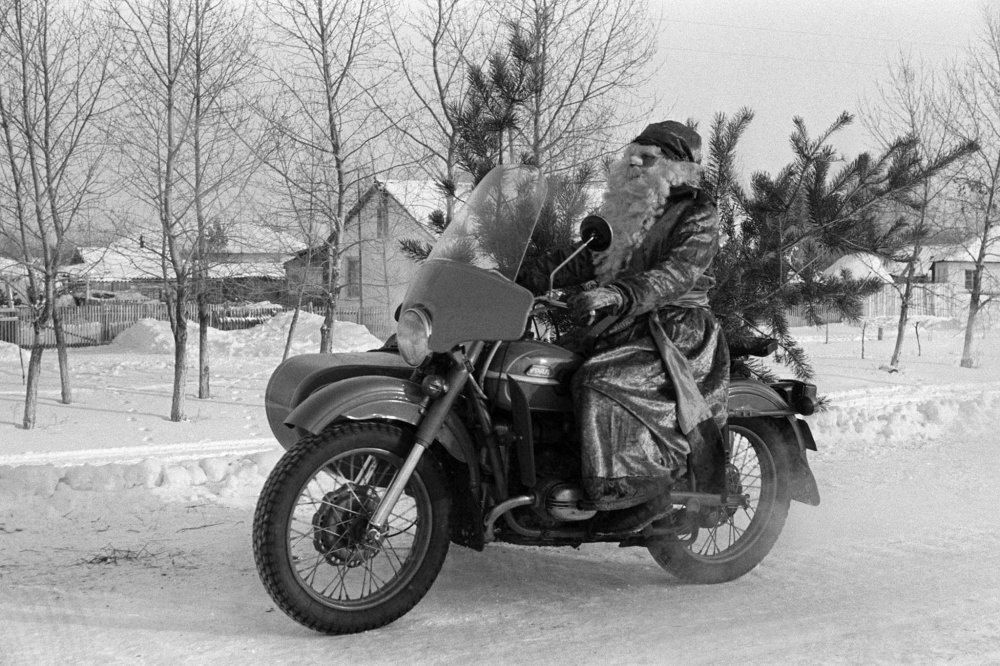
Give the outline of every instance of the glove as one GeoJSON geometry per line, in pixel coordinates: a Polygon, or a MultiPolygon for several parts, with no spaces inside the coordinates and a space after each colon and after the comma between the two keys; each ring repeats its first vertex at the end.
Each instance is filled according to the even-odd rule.
{"type": "Polygon", "coordinates": [[[601,311],[607,314],[614,315],[620,314],[624,310],[625,300],[623,292],[616,287],[609,286],[607,287],[598,287],[594,289],[582,292],[570,298],[567,304],[571,314],[576,321],[583,322],[589,321],[594,312],[601,311]]]}

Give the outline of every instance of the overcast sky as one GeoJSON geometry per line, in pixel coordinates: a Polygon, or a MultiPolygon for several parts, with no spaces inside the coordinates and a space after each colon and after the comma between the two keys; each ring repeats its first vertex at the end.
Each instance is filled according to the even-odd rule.
{"type": "MultiPolygon", "coordinates": [[[[826,128],[842,110],[857,112],[859,99],[873,96],[877,82],[886,80],[887,62],[897,60],[901,50],[909,51],[914,57],[941,64],[960,56],[967,45],[977,37],[980,20],[980,0],[724,0],[650,0],[654,15],[661,16],[659,54],[662,65],[652,82],[661,100],[655,120],[697,118],[704,136],[716,111],[732,112],[749,105],[757,114],[742,143],[741,160],[745,174],[761,169],[774,173],[791,159],[788,141],[794,115],[802,116],[813,135],[826,128]]],[[[857,119],[854,126],[837,135],[833,146],[850,157],[875,147],[857,119]]]]}

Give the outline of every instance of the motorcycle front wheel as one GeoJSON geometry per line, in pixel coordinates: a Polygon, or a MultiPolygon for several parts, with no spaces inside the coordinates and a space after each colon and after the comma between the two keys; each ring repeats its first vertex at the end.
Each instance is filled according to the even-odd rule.
{"type": "Polygon", "coordinates": [[[647,543],[647,548],[657,563],[667,571],[685,581],[707,584],[726,582],[741,577],[759,564],[775,544],[786,520],[790,503],[790,475],[789,444],[785,442],[782,432],[770,419],[751,419],[731,418],[728,427],[731,449],[731,463],[738,474],[738,492],[748,497],[747,505],[730,511],[713,526],[692,526],[688,532],[676,536],[656,538],[647,543]]]}
{"type": "Polygon", "coordinates": [[[426,593],[442,567],[449,545],[448,519],[450,502],[442,471],[430,453],[424,455],[389,518],[380,538],[371,537],[369,520],[413,445],[410,432],[385,423],[351,423],[332,426],[318,435],[303,437],[284,454],[269,476],[258,501],[253,523],[253,544],[257,570],[268,593],[281,610],[304,626],[329,634],[355,633],[387,625],[413,608],[426,593]]]}

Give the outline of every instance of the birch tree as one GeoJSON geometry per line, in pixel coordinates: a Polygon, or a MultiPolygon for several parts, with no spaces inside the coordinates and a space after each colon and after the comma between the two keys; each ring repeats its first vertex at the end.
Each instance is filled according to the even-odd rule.
{"type": "Polygon", "coordinates": [[[457,115],[456,102],[464,98],[468,89],[467,71],[470,64],[477,62],[492,48],[498,34],[487,21],[484,2],[460,0],[421,0],[409,4],[406,12],[391,21],[391,40],[396,59],[395,64],[405,81],[406,95],[392,94],[398,87],[376,97],[379,107],[396,129],[416,150],[413,160],[440,182],[446,196],[445,220],[450,220],[453,214],[455,186],[458,177],[461,122],[457,115]]]}
{"type": "Polygon", "coordinates": [[[358,179],[358,168],[369,161],[373,141],[384,135],[387,128],[379,124],[368,91],[383,84],[389,76],[384,59],[388,5],[384,0],[263,0],[260,10],[269,20],[269,46],[268,89],[273,99],[258,107],[268,126],[269,147],[263,159],[287,197],[283,212],[295,217],[308,210],[308,219],[297,219],[295,225],[309,234],[306,240],[310,246],[319,241],[323,274],[324,321],[321,327],[320,352],[330,352],[340,283],[340,270],[345,218],[352,190],[358,179]]]}
{"type": "Polygon", "coordinates": [[[636,90],[653,74],[649,67],[655,54],[655,33],[645,0],[521,0],[513,5],[493,5],[498,23],[505,25],[526,44],[531,45],[529,95],[525,100],[526,122],[521,131],[534,162],[550,168],[572,168],[621,148],[623,132],[646,118],[636,90]]]}
{"type": "MultiPolygon", "coordinates": [[[[914,63],[909,57],[901,55],[897,63],[890,67],[888,81],[878,87],[877,104],[869,106],[863,116],[865,125],[883,147],[888,147],[900,136],[913,136],[915,156],[921,168],[944,159],[952,159],[967,155],[975,149],[975,143],[956,139],[946,129],[954,120],[956,99],[941,89],[934,72],[922,63],[914,63]]],[[[922,253],[926,245],[958,239],[958,223],[943,210],[944,199],[952,187],[957,171],[953,168],[946,171],[939,171],[927,176],[913,188],[913,207],[900,207],[897,211],[907,224],[900,236],[899,248],[892,257],[903,266],[902,281],[895,286],[900,295],[900,310],[897,322],[897,334],[889,365],[894,368],[898,366],[908,322],[911,302],[918,287],[915,280],[922,253]]]]}
{"type": "Polygon", "coordinates": [[[191,57],[190,95],[191,99],[191,176],[187,183],[194,209],[195,235],[198,246],[195,255],[196,296],[199,328],[198,397],[204,399],[211,396],[210,383],[208,285],[210,267],[210,241],[216,230],[224,232],[224,211],[233,209],[232,200],[243,195],[248,178],[253,174],[256,164],[253,154],[237,136],[252,131],[248,116],[240,107],[239,101],[243,88],[252,75],[255,62],[252,45],[252,34],[245,8],[241,11],[219,0],[191,0],[194,15],[191,57]]]}
{"type": "Polygon", "coordinates": [[[1000,10],[984,5],[982,33],[978,43],[971,47],[965,62],[956,65],[949,73],[949,93],[958,101],[959,113],[945,125],[956,140],[977,142],[977,149],[966,162],[958,178],[958,194],[956,202],[976,240],[968,256],[974,267],[960,366],[970,368],[975,365],[974,333],[978,316],[994,297],[984,289],[984,268],[990,253],[997,246],[1000,198],[1000,10]]]}
{"type": "Polygon", "coordinates": [[[188,306],[194,296],[199,300],[200,339],[199,396],[208,397],[207,319],[203,288],[208,269],[209,240],[231,205],[244,188],[250,169],[239,135],[243,129],[234,91],[243,81],[252,62],[245,16],[222,0],[124,0],[116,6],[119,54],[118,66],[123,75],[120,93],[124,101],[118,137],[129,192],[156,218],[159,243],[149,242],[158,256],[175,347],[173,392],[170,420],[184,420],[187,376],[188,306]]]}
{"type": "Polygon", "coordinates": [[[88,7],[54,0],[10,0],[0,10],[0,57],[6,65],[0,72],[0,115],[5,153],[5,188],[13,225],[5,225],[4,231],[11,234],[25,268],[33,338],[27,377],[23,427],[34,427],[45,330],[51,323],[56,335],[63,404],[73,401],[65,337],[56,303],[59,268],[68,260],[71,249],[67,236],[87,211],[96,192],[103,140],[98,123],[108,107],[107,87],[111,77],[107,33],[88,7]]]}

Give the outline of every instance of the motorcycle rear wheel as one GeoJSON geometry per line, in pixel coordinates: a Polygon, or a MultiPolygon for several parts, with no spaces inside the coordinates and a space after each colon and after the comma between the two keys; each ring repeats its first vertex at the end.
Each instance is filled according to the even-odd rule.
{"type": "Polygon", "coordinates": [[[727,582],[743,576],[759,564],[777,541],[787,517],[790,503],[790,471],[789,446],[780,430],[771,419],[752,419],[732,418],[729,423],[731,462],[739,472],[741,489],[749,498],[749,507],[737,509],[717,526],[696,528],[686,536],[658,538],[647,543],[647,547],[656,562],[668,572],[685,581],[706,584],[727,582]]]}
{"type": "Polygon", "coordinates": [[[413,445],[410,433],[398,427],[382,423],[351,423],[332,426],[319,435],[303,437],[285,453],[269,476],[258,501],[253,523],[253,546],[258,573],[269,594],[280,609],[303,626],[328,634],[356,633],[386,625],[412,609],[427,592],[440,571],[449,547],[448,519],[450,500],[442,471],[430,453],[424,455],[391,514],[383,537],[375,542],[368,535],[370,517],[413,445]]]}

